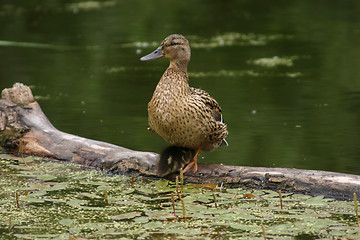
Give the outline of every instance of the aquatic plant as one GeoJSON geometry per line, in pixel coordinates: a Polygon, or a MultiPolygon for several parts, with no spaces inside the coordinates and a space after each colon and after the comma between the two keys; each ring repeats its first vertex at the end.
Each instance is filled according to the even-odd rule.
{"type": "Polygon", "coordinates": [[[68,163],[50,161],[32,157],[26,157],[27,167],[21,158],[7,155],[0,155],[0,230],[0,235],[6,239],[74,239],[79,238],[104,239],[169,239],[177,237],[185,238],[208,239],[217,238],[270,239],[274,238],[291,239],[345,238],[356,239],[360,230],[354,210],[354,202],[338,201],[320,196],[315,197],[290,193],[234,188],[212,184],[182,184],[186,177],[175,182],[164,180],[153,180],[115,175],[111,176],[98,170],[86,170],[81,166],[68,163]]]}

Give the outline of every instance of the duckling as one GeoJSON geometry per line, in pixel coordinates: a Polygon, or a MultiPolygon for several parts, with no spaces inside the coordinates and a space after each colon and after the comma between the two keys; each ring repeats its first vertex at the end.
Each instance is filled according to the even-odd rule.
{"type": "Polygon", "coordinates": [[[187,165],[184,170],[185,172],[194,167],[194,172],[198,171],[197,160],[200,150],[207,151],[211,151],[221,146],[229,145],[225,139],[228,134],[227,127],[223,120],[221,107],[215,99],[210,96],[210,94],[203,90],[190,87],[187,70],[191,55],[191,51],[189,42],[184,36],[177,34],[172,34],[163,40],[161,44],[156,50],[140,59],[142,61],[147,61],[162,58],[169,58],[170,64],[159,81],[148,105],[148,116],[149,130],[157,134],[172,145],[160,153],[160,158],[157,164],[157,174],[162,177],[177,171],[187,165]]]}

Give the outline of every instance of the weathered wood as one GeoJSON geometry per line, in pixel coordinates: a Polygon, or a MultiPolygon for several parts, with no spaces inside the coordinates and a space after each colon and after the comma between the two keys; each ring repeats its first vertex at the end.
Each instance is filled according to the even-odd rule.
{"type": "Polygon", "coordinates": [[[312,195],[323,195],[327,197],[331,197],[343,200],[352,200],[354,192],[360,193],[360,176],[356,175],[324,171],[292,169],[288,168],[276,168],[254,167],[231,166],[212,164],[199,164],[199,170],[196,175],[187,175],[186,177],[188,181],[203,181],[211,183],[224,183],[236,186],[244,186],[252,188],[263,189],[281,190],[289,192],[302,193],[312,195]]]}
{"type": "MultiPolygon", "coordinates": [[[[0,122],[1,142],[4,149],[13,153],[18,154],[20,150],[20,144],[24,154],[56,159],[80,164],[101,169],[117,174],[150,176],[155,177],[155,165],[158,158],[158,154],[147,152],[135,151],[111,144],[84,138],[59,131],[52,125],[42,111],[39,105],[33,98],[30,88],[17,82],[13,87],[2,91],[2,98],[0,102],[0,122]]],[[[340,199],[351,199],[354,192],[360,194],[360,176],[355,175],[321,171],[278,168],[247,167],[237,166],[226,166],[214,164],[200,164],[198,173],[186,172],[185,177],[188,182],[226,184],[236,186],[243,186],[255,188],[289,191],[314,195],[323,195],[340,199]]],[[[175,174],[167,178],[173,179],[175,174]]]]}
{"type": "Polygon", "coordinates": [[[30,88],[22,84],[17,83],[10,89],[4,89],[2,93],[2,98],[0,101],[0,107],[1,115],[0,123],[4,145],[7,150],[13,153],[19,153],[20,147],[20,143],[19,139],[21,138],[22,152],[24,154],[50,158],[77,163],[90,167],[94,167],[124,174],[134,172],[138,174],[151,175],[155,165],[158,155],[154,153],[135,151],[111,144],[80,137],[57,130],[49,121],[32,95],[30,88]]]}

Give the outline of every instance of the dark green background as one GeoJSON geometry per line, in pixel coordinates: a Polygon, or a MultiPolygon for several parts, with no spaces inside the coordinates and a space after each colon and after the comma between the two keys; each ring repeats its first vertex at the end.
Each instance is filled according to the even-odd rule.
{"type": "Polygon", "coordinates": [[[168,145],[161,138],[147,131],[147,104],[158,81],[168,64],[167,60],[162,59],[152,62],[140,62],[139,58],[153,50],[168,34],[177,33],[187,36],[192,44],[192,60],[189,67],[191,85],[202,88],[212,94],[222,106],[229,133],[228,139],[230,147],[218,149],[211,153],[202,153],[198,161],[238,165],[319,169],[360,174],[360,13],[360,2],[344,0],[310,1],[260,1],[256,0],[236,1],[157,1],[153,0],[133,1],[21,1],[7,0],[0,3],[0,85],[1,89],[12,86],[14,82],[22,82],[31,86],[43,110],[55,127],[65,132],[112,143],[137,150],[158,152],[168,145]],[[292,59],[293,66],[280,65],[271,67],[253,64],[257,59],[274,57],[292,59]]]}

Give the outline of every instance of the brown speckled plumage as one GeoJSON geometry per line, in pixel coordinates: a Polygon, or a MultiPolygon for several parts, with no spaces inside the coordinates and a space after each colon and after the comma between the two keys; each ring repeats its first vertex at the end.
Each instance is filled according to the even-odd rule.
{"type": "MultiPolygon", "coordinates": [[[[222,120],[222,111],[216,100],[203,90],[190,87],[188,81],[187,66],[191,56],[189,43],[187,39],[181,35],[173,34],[168,37],[164,40],[159,48],[152,53],[140,59],[143,60],[150,60],[162,57],[170,59],[170,64],[164,73],[159,82],[148,105],[149,125],[150,129],[172,145],[193,150],[198,150],[211,151],[217,148],[221,145],[227,145],[225,138],[228,134],[225,123],[222,120]]],[[[196,165],[196,158],[194,160],[196,165]]]]}

